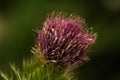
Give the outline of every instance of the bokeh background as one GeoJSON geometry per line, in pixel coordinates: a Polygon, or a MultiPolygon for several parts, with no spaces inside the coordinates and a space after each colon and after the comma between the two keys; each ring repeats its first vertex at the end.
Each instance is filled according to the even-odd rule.
{"type": "Polygon", "coordinates": [[[34,46],[34,45],[36,37],[36,34],[33,30],[37,28],[41,28],[43,23],[46,19],[46,15],[52,12],[53,11],[62,11],[68,13],[75,13],[86,19],[86,22],[89,27],[93,27],[94,32],[98,32],[98,37],[96,43],[89,51],[88,55],[90,56],[91,60],[83,65],[77,70],[80,80],[120,80],[120,0],[0,0],[0,69],[5,69],[7,70],[8,63],[13,63],[13,62],[19,65],[21,65],[23,58],[27,58],[27,57],[31,56],[30,48],[34,46]]]}

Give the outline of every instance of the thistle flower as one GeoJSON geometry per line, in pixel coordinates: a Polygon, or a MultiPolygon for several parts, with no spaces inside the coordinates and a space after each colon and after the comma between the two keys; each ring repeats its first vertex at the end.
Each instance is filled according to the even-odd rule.
{"type": "Polygon", "coordinates": [[[60,12],[53,12],[53,13],[49,15],[43,25],[42,31],[41,29],[38,33],[37,42],[37,44],[41,52],[40,55],[42,54],[48,62],[49,61],[54,62],[58,65],[62,65],[67,67],[71,67],[79,64],[83,61],[84,61],[87,56],[86,52],[91,45],[95,42],[96,38],[96,33],[93,33],[86,28],[85,20],[80,17],[76,15],[71,14],[67,14],[60,12]]]}

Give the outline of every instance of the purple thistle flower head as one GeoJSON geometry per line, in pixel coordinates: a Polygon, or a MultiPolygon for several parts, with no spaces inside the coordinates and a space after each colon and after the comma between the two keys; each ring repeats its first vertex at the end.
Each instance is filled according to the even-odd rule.
{"type": "Polygon", "coordinates": [[[42,30],[41,30],[38,32],[37,43],[39,47],[39,48],[47,61],[51,61],[55,62],[59,65],[63,65],[67,67],[71,67],[75,65],[79,64],[86,59],[84,58],[87,57],[86,52],[91,45],[95,42],[96,38],[96,34],[89,31],[86,27],[85,20],[78,16],[71,14],[67,14],[60,12],[53,12],[52,14],[48,16],[45,22],[44,22],[42,30]]]}

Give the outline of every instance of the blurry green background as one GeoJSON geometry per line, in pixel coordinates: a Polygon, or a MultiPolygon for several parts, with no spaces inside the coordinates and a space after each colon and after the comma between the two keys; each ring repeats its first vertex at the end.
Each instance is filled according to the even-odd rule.
{"type": "Polygon", "coordinates": [[[80,80],[120,80],[120,0],[0,0],[0,69],[6,69],[8,65],[9,64],[7,63],[14,62],[19,65],[22,63],[22,59],[30,56],[31,55],[30,50],[34,45],[36,37],[36,33],[32,30],[42,27],[43,22],[45,21],[46,15],[52,12],[53,11],[61,11],[69,13],[75,13],[81,16],[86,19],[87,24],[89,27],[93,27],[94,32],[98,32],[98,37],[95,45],[90,49],[89,53],[88,53],[91,59],[90,61],[86,63],[78,69],[78,75],[80,78],[80,80]]]}

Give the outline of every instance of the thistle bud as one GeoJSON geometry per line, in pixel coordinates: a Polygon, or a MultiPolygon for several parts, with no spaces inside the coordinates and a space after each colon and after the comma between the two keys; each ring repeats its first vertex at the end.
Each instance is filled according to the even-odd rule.
{"type": "Polygon", "coordinates": [[[87,56],[86,52],[91,45],[95,42],[96,38],[96,34],[90,31],[86,28],[86,24],[84,19],[83,19],[79,16],[71,14],[67,14],[59,12],[53,12],[53,13],[49,15],[43,25],[43,29],[38,32],[37,42],[37,46],[38,44],[40,51],[41,49],[41,54],[44,55],[44,56],[47,61],[51,61],[56,63],[58,65],[63,65],[67,67],[72,67],[72,66],[80,64],[83,60],[84,61],[87,56]]]}

